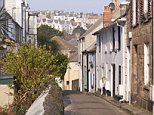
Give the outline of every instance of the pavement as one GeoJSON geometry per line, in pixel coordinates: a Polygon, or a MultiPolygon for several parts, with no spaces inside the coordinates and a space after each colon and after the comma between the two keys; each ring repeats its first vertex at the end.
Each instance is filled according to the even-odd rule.
{"type": "Polygon", "coordinates": [[[99,93],[95,93],[94,95],[99,97],[110,103],[115,106],[127,112],[128,114],[133,115],[152,115],[152,112],[150,112],[142,108],[137,107],[129,104],[127,103],[121,103],[118,101],[117,101],[113,98],[109,96],[101,95],[99,93]]]}
{"type": "Polygon", "coordinates": [[[129,114],[118,107],[115,106],[103,99],[99,97],[92,94],[76,92],[72,91],[64,91],[64,115],[129,115],[129,114]]]}

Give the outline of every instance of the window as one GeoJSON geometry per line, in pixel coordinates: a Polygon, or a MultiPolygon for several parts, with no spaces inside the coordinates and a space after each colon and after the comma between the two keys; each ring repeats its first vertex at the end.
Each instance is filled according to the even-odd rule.
{"type": "Polygon", "coordinates": [[[123,84],[122,83],[121,72],[121,66],[119,66],[119,85],[123,84]]]}
{"type": "Polygon", "coordinates": [[[144,14],[147,14],[148,12],[148,1],[150,0],[146,0],[142,1],[144,2],[144,9],[143,7],[144,11],[144,14]]]}
{"type": "Polygon", "coordinates": [[[106,78],[108,78],[108,64],[106,62],[106,78]]]}
{"type": "Polygon", "coordinates": [[[109,43],[110,47],[109,45],[110,49],[110,53],[111,52],[113,48],[112,45],[112,41],[109,43]]]}
{"type": "Polygon", "coordinates": [[[149,44],[144,44],[144,83],[146,86],[149,82],[149,57],[150,59],[149,52],[149,44]]]}
{"type": "Polygon", "coordinates": [[[148,1],[150,0],[143,0],[143,4],[142,2],[143,6],[143,17],[144,15],[143,19],[144,21],[148,21],[148,1]]]}
{"type": "Polygon", "coordinates": [[[149,16],[152,17],[152,10],[153,12],[152,1],[154,0],[148,0],[148,6],[149,16]]]}
{"type": "Polygon", "coordinates": [[[98,41],[99,53],[101,52],[101,38],[99,34],[98,36],[98,41]]]}
{"type": "Polygon", "coordinates": [[[112,40],[113,44],[113,51],[115,51],[115,30],[113,26],[112,31],[112,36],[113,42],[112,40]]]}
{"type": "Polygon", "coordinates": [[[121,50],[121,27],[118,26],[118,50],[121,50]]]}
{"type": "Polygon", "coordinates": [[[136,0],[132,0],[132,26],[135,26],[136,24],[136,20],[137,22],[136,17],[137,19],[136,15],[137,11],[136,12],[137,7],[137,3],[136,0]]]}
{"type": "Polygon", "coordinates": [[[140,23],[143,23],[149,20],[150,17],[152,17],[152,0],[140,0],[139,2],[140,4],[139,5],[140,9],[139,7],[140,11],[140,23]]]}
{"type": "Polygon", "coordinates": [[[104,44],[104,48],[106,54],[107,52],[107,38],[103,41],[106,42],[104,44]]]}
{"type": "Polygon", "coordinates": [[[69,85],[69,81],[66,81],[66,85],[69,85]]]}

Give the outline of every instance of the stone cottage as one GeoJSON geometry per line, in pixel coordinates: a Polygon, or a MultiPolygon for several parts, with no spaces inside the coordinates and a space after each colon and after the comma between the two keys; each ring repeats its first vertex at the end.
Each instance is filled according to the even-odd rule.
{"type": "Polygon", "coordinates": [[[129,64],[131,69],[130,68],[131,84],[131,103],[135,105],[138,105],[148,110],[152,110],[152,102],[150,96],[152,81],[152,0],[130,0],[130,6],[127,17],[127,26],[128,24],[127,30],[128,34],[127,39],[127,47],[129,52],[130,58],[129,64]]]}

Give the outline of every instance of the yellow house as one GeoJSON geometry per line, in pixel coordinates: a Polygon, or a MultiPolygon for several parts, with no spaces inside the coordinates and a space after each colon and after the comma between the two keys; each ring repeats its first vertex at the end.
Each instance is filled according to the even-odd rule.
{"type": "Polygon", "coordinates": [[[70,56],[70,61],[68,65],[68,68],[64,77],[64,90],[79,90],[79,65],[77,61],[77,53],[75,53],[71,58],[70,56]]]}
{"type": "Polygon", "coordinates": [[[79,90],[79,70],[78,59],[77,48],[69,43],[65,40],[59,37],[59,36],[55,36],[53,37],[49,40],[53,40],[56,41],[59,45],[61,53],[63,53],[63,54],[68,56],[69,60],[69,62],[67,70],[64,77],[64,80],[60,86],[62,85],[62,89],[67,90],[79,90]]]}
{"type": "Polygon", "coordinates": [[[13,76],[7,75],[2,75],[4,76],[0,76],[0,107],[4,108],[5,107],[13,103],[14,98],[13,93],[14,95],[14,90],[8,86],[13,84],[13,76]]]}

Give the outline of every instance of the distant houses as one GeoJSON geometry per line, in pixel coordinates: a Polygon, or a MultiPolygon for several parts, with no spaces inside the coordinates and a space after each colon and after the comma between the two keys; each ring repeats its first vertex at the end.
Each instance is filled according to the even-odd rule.
{"type": "Polygon", "coordinates": [[[40,11],[38,19],[38,27],[42,25],[47,25],[58,30],[67,32],[68,34],[72,34],[73,30],[78,27],[78,26],[84,28],[82,29],[86,30],[88,29],[90,25],[94,24],[98,19],[100,16],[97,14],[87,14],[71,12],[57,11],[40,11]]]}

